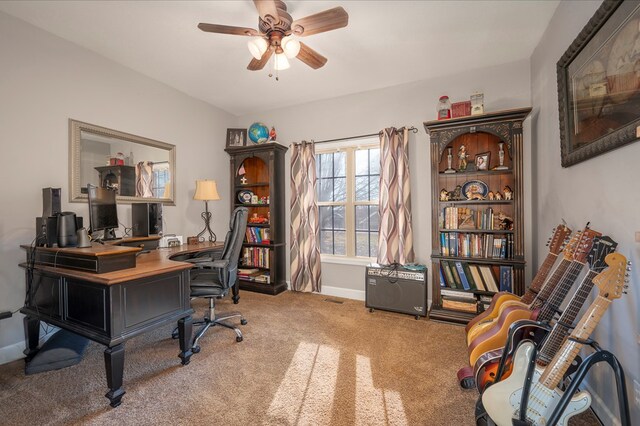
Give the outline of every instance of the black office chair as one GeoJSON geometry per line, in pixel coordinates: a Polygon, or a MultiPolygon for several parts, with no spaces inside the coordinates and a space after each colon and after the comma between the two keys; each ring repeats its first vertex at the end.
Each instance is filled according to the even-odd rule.
{"type": "Polygon", "coordinates": [[[248,207],[238,207],[233,211],[230,223],[230,229],[226,236],[222,252],[215,257],[207,259],[197,258],[187,260],[195,264],[191,274],[191,298],[209,298],[209,311],[201,321],[195,321],[194,326],[202,325],[195,335],[193,340],[192,351],[197,354],[200,350],[199,340],[211,326],[219,325],[234,330],[236,334],[236,341],[240,343],[243,339],[241,331],[236,327],[223,321],[238,317],[242,326],[248,322],[239,312],[233,312],[218,316],[215,312],[215,300],[225,297],[231,288],[236,285],[239,259],[246,230],[248,215],[248,207]]]}

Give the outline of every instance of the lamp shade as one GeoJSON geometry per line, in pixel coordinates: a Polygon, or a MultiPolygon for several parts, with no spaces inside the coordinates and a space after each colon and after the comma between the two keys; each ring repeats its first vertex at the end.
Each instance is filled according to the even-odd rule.
{"type": "Polygon", "coordinates": [[[210,201],[211,200],[220,200],[220,197],[218,193],[216,181],[212,180],[197,180],[195,193],[193,199],[196,200],[210,201]]]}
{"type": "Polygon", "coordinates": [[[266,51],[268,47],[268,43],[264,38],[260,37],[255,37],[248,41],[248,48],[252,55],[255,59],[260,60],[266,51]]]}
{"type": "Polygon", "coordinates": [[[297,56],[300,50],[301,46],[299,41],[293,38],[293,36],[287,36],[282,39],[282,47],[287,58],[293,58],[297,56]]]}
{"type": "Polygon", "coordinates": [[[288,60],[285,54],[276,54],[275,56],[274,69],[277,70],[285,70],[291,67],[288,60]]]}

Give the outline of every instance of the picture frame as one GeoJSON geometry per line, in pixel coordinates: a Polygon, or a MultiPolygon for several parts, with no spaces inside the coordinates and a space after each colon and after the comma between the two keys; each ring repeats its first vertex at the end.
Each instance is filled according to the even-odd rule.
{"type": "Polygon", "coordinates": [[[474,163],[477,171],[485,171],[489,170],[490,152],[486,152],[482,153],[476,154],[474,163]]]}
{"type": "Polygon", "coordinates": [[[557,72],[561,151],[561,163],[563,167],[568,167],[635,141],[640,133],[640,30],[637,23],[640,18],[640,3],[622,0],[605,0],[557,63],[557,72]]]}
{"type": "Polygon", "coordinates": [[[227,128],[226,147],[229,148],[233,148],[246,146],[247,138],[247,129],[241,129],[227,128]]]}

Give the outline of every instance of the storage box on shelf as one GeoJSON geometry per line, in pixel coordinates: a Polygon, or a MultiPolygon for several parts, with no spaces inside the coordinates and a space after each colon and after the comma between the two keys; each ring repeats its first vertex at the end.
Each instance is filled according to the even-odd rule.
{"type": "Polygon", "coordinates": [[[286,289],[285,272],[285,252],[286,248],[285,231],[284,154],[288,148],[275,142],[241,147],[226,148],[226,152],[230,155],[231,191],[232,196],[231,209],[241,206],[249,207],[249,216],[245,239],[240,257],[239,282],[241,289],[276,295],[286,289]]]}
{"type": "Polygon", "coordinates": [[[522,163],[523,145],[522,125],[531,109],[525,108],[480,115],[426,122],[424,126],[430,136],[432,179],[432,299],[430,318],[464,324],[488,307],[495,292],[505,290],[520,295],[524,293],[524,208],[522,163]]]}

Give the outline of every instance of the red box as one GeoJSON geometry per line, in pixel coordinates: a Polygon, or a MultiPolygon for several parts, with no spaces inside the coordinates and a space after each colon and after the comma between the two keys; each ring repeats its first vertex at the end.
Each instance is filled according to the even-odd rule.
{"type": "Polygon", "coordinates": [[[464,101],[462,102],[458,102],[452,103],[451,107],[452,109],[452,118],[455,118],[467,116],[471,115],[471,102],[469,101],[464,101]]]}

